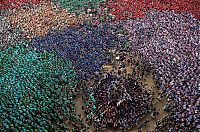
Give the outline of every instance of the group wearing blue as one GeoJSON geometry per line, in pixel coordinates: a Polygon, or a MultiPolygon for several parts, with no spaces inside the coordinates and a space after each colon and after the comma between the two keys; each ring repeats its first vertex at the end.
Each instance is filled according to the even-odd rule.
{"type": "Polygon", "coordinates": [[[122,36],[119,36],[117,30],[121,27],[116,27],[106,24],[97,26],[91,24],[85,23],[77,27],[71,27],[65,28],[61,30],[55,30],[49,31],[49,33],[44,37],[38,37],[38,36],[33,39],[31,45],[39,51],[54,51],[60,56],[65,59],[68,59],[72,61],[76,70],[77,70],[78,77],[82,79],[91,78],[93,77],[93,73],[100,70],[103,65],[108,62],[109,58],[107,54],[108,49],[114,49],[112,48],[121,47],[118,45],[124,45],[125,41],[126,43],[126,38],[122,36]]]}

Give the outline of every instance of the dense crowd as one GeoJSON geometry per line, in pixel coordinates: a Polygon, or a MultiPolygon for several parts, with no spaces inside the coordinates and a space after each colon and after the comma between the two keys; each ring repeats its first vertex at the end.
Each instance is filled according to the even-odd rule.
{"type": "Polygon", "coordinates": [[[28,4],[26,3],[31,4],[37,4],[41,1],[35,0],[22,0],[18,1],[14,0],[2,0],[4,1],[0,1],[0,10],[7,9],[14,9],[19,8],[25,4],[28,4]]]}
{"type": "Polygon", "coordinates": [[[74,101],[74,96],[78,90],[76,86],[78,81],[76,78],[76,73],[72,68],[72,64],[69,60],[63,61],[61,58],[57,57],[55,53],[38,53],[31,49],[26,48],[24,43],[14,47],[10,47],[4,51],[0,51],[0,119],[0,131],[18,131],[16,130],[25,131],[31,130],[48,131],[71,130],[73,127],[76,131],[83,130],[85,126],[76,114],[75,110],[74,101]],[[69,124],[72,124],[72,127],[69,127],[69,124]]]}
{"type": "MultiPolygon", "coordinates": [[[[85,101],[84,111],[87,117],[87,124],[93,124],[96,130],[110,126],[115,129],[119,128],[124,131],[132,128],[134,124],[138,125],[139,120],[148,113],[154,116],[157,112],[152,102],[153,98],[152,94],[146,90],[141,81],[152,71],[155,78],[157,87],[160,88],[158,100],[166,95],[167,103],[163,109],[169,112],[162,120],[158,120],[155,125],[155,131],[159,132],[167,130],[170,131],[197,132],[200,128],[199,104],[200,84],[200,40],[199,28],[200,22],[190,14],[182,13],[178,14],[173,11],[161,11],[149,10],[143,19],[135,18],[135,15],[139,17],[141,12],[132,15],[135,19],[126,21],[113,23],[89,24],[87,16],[92,14],[93,20],[97,23],[108,20],[114,20],[117,15],[124,19],[128,19],[127,14],[122,13],[127,9],[120,6],[128,2],[120,3],[112,2],[109,8],[100,0],[94,0],[89,3],[73,1],[65,1],[53,0],[53,3],[41,3],[37,6],[32,6],[28,4],[22,5],[15,5],[20,9],[14,10],[0,10],[0,131],[15,131],[18,129],[22,131],[32,130],[47,131],[73,130],[74,131],[87,131],[84,122],[76,113],[74,99],[77,94],[81,91],[78,84],[85,80],[83,101],[85,101]],[[109,63],[113,64],[112,70],[108,72],[102,71],[102,66],[109,63]],[[113,60],[114,56],[108,53],[108,51],[119,51],[120,55],[113,60]],[[127,49],[129,49],[127,37],[131,43],[132,52],[128,53],[127,49]],[[130,74],[127,70],[127,62],[133,70],[130,74]],[[69,13],[65,8],[67,8],[71,11],[77,11],[77,13],[69,13]],[[115,7],[124,11],[110,10],[115,7]],[[24,42],[26,37],[31,41],[24,42]],[[138,60],[132,59],[139,55],[138,60]],[[53,4],[58,3],[62,8],[53,4]],[[124,33],[124,27],[128,31],[124,33]],[[86,14],[81,14],[83,10],[86,14]]],[[[189,9],[194,6],[191,4],[189,9]]],[[[196,14],[195,10],[191,11],[196,14]]],[[[144,126],[140,125],[139,129],[144,126]]]]}
{"type": "Polygon", "coordinates": [[[108,0],[104,3],[106,3],[104,10],[107,9],[109,9],[109,14],[112,14],[115,18],[117,20],[126,20],[142,18],[143,19],[151,8],[152,9],[162,12],[163,11],[172,11],[172,10],[177,13],[188,12],[190,12],[195,18],[200,19],[200,6],[198,2],[199,1],[193,0],[169,0],[143,0],[108,0]]]}
{"type": "Polygon", "coordinates": [[[104,1],[105,0],[93,0],[89,1],[87,0],[83,1],[75,0],[71,1],[63,0],[52,0],[53,3],[58,4],[62,7],[68,9],[69,12],[74,12],[78,15],[83,12],[87,12],[88,10],[92,10],[97,11],[100,5],[100,3],[104,1]]]}
{"type": "MultiPolygon", "coordinates": [[[[10,24],[1,14],[3,14],[5,13],[1,13],[4,11],[1,12],[0,10],[0,50],[3,50],[9,47],[10,46],[15,45],[17,43],[21,41],[25,38],[25,35],[22,33],[20,28],[19,27],[15,27],[10,24]]],[[[5,10],[4,12],[6,12],[5,10]]]]}
{"type": "Polygon", "coordinates": [[[47,36],[43,37],[35,37],[32,41],[32,46],[36,48],[39,51],[56,51],[56,53],[60,56],[65,59],[70,59],[73,63],[77,71],[78,76],[83,79],[85,79],[89,77],[92,77],[94,72],[100,70],[102,66],[103,65],[108,61],[109,57],[106,52],[110,49],[112,49],[126,42],[126,38],[121,36],[121,37],[117,36],[115,32],[115,30],[119,30],[121,28],[107,25],[96,26],[89,24],[84,24],[77,27],[73,27],[64,29],[57,31],[53,31],[49,32],[47,36]]]}
{"type": "Polygon", "coordinates": [[[129,30],[130,36],[129,36],[133,46],[133,52],[138,51],[154,68],[154,74],[157,81],[158,86],[166,96],[167,98],[168,107],[171,109],[171,113],[161,121],[157,124],[157,130],[161,130],[165,126],[167,130],[174,131],[196,131],[199,126],[199,104],[200,76],[200,71],[199,67],[200,63],[200,53],[199,46],[200,48],[199,37],[199,21],[194,18],[190,14],[180,13],[182,14],[177,14],[172,11],[159,12],[154,10],[150,11],[145,19],[140,19],[129,21],[125,27],[129,30]]]}
{"type": "MultiPolygon", "coordinates": [[[[156,110],[152,103],[153,95],[148,92],[144,86],[139,80],[140,80],[136,75],[127,74],[126,64],[128,60],[127,61],[126,55],[126,51],[122,51],[117,61],[118,69],[113,69],[107,73],[106,71],[96,72],[95,77],[94,75],[93,81],[88,81],[88,91],[85,97],[84,95],[85,105],[85,112],[87,116],[88,122],[92,122],[97,130],[101,128],[105,128],[109,126],[115,129],[119,128],[124,131],[132,128],[134,124],[137,124],[139,120],[143,118],[145,114],[155,112],[156,110]]],[[[136,65],[134,67],[142,66],[143,65],[135,62],[136,65]]]]}
{"type": "Polygon", "coordinates": [[[49,2],[42,2],[36,6],[32,6],[28,4],[24,5],[20,8],[16,10],[10,10],[6,12],[8,16],[5,16],[5,19],[12,25],[16,27],[20,27],[27,38],[31,39],[35,37],[36,36],[43,36],[47,35],[48,31],[53,29],[57,29],[58,30],[63,28],[66,27],[77,25],[83,23],[87,18],[85,14],[81,14],[78,16],[75,15],[75,13],[70,13],[65,9],[62,8],[57,5],[54,5],[49,2]]]}

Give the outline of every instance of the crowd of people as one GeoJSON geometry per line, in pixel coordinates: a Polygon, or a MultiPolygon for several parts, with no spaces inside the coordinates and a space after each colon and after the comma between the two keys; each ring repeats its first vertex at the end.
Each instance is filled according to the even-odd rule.
{"type": "Polygon", "coordinates": [[[78,81],[76,78],[76,74],[73,68],[72,69],[72,64],[69,60],[63,61],[63,59],[58,57],[55,53],[38,53],[32,49],[27,49],[26,46],[27,42],[22,44],[17,44],[17,46],[10,47],[6,50],[0,51],[0,119],[0,131],[27,131],[31,130],[36,131],[55,131],[66,130],[70,131],[73,127],[75,131],[85,130],[85,125],[79,118],[76,114],[74,103],[74,97],[78,90],[76,86],[78,81]]]}
{"type": "MultiPolygon", "coordinates": [[[[84,109],[87,116],[88,122],[93,122],[93,124],[97,130],[108,127],[109,126],[115,129],[119,128],[124,131],[132,128],[134,124],[137,124],[139,120],[143,118],[147,113],[152,113],[156,111],[155,107],[154,107],[152,102],[153,96],[147,90],[141,82],[139,77],[135,74],[131,75],[132,74],[127,72],[127,61],[134,67],[138,67],[143,65],[133,59],[131,59],[126,57],[127,51],[121,51],[121,52],[115,63],[116,63],[112,70],[108,71],[101,71],[96,73],[92,81],[88,81],[88,87],[87,93],[84,97],[85,105],[84,109]],[[133,60],[135,65],[131,64],[133,60]]],[[[135,73],[137,72],[132,72],[135,73]]]]}
{"type": "Polygon", "coordinates": [[[46,2],[42,1],[37,5],[26,4],[19,8],[20,9],[13,10],[9,10],[5,13],[5,18],[9,23],[15,27],[20,27],[24,34],[26,38],[31,39],[35,37],[36,36],[46,36],[49,30],[54,29],[60,30],[61,29],[65,27],[69,27],[74,26],[81,24],[86,21],[88,18],[85,13],[84,15],[83,13],[78,16],[77,17],[75,13],[69,12],[65,9],[62,8],[57,5],[52,4],[50,2],[46,2]]]}
{"type": "Polygon", "coordinates": [[[96,10],[95,11],[99,9],[100,3],[104,1],[100,0],[98,0],[86,1],[88,0],[82,1],[77,0],[71,1],[55,0],[51,1],[56,4],[58,4],[62,7],[68,9],[69,12],[74,12],[78,15],[84,12],[84,13],[87,12],[88,9],[92,10],[96,10]]]}
{"type": "Polygon", "coordinates": [[[65,59],[70,59],[73,63],[79,77],[83,79],[89,78],[92,77],[94,72],[99,71],[104,64],[108,62],[109,58],[109,57],[106,52],[108,49],[112,49],[117,46],[122,45],[126,42],[126,38],[122,36],[117,36],[114,32],[121,29],[118,25],[119,29],[116,29],[116,27],[107,25],[96,26],[91,24],[86,24],[86,23],[77,27],[73,27],[64,29],[57,31],[53,31],[49,32],[47,36],[43,37],[35,37],[32,41],[32,47],[36,48],[39,51],[56,51],[56,53],[60,56],[65,59]]]}
{"type": "Polygon", "coordinates": [[[154,73],[156,81],[158,86],[162,91],[162,92],[167,98],[168,107],[171,109],[171,113],[161,121],[157,122],[156,129],[161,131],[163,127],[167,130],[172,131],[194,131],[198,130],[199,124],[199,106],[200,74],[199,63],[200,58],[199,43],[199,20],[195,19],[192,15],[183,13],[177,14],[172,11],[167,11],[159,12],[152,9],[148,14],[146,18],[139,20],[135,20],[129,21],[125,27],[130,33],[129,37],[132,42],[133,49],[133,53],[136,51],[140,53],[154,68],[154,73]]]}
{"type": "MultiPolygon", "coordinates": [[[[13,131],[19,129],[24,131],[29,130],[54,131],[65,130],[86,131],[86,127],[83,122],[76,114],[74,103],[74,98],[77,93],[81,91],[77,85],[78,81],[86,80],[86,94],[83,98],[85,105],[83,108],[87,117],[87,122],[94,125],[97,130],[103,128],[110,126],[115,129],[128,130],[148,113],[154,116],[157,112],[152,102],[153,97],[144,87],[141,80],[152,71],[158,88],[160,89],[161,95],[159,98],[166,96],[167,102],[163,109],[170,113],[161,120],[157,121],[155,131],[159,132],[164,130],[173,131],[196,131],[200,129],[199,105],[200,101],[199,97],[200,89],[200,59],[199,28],[200,22],[190,14],[183,13],[177,14],[172,11],[160,11],[150,10],[143,19],[136,19],[111,24],[107,23],[95,25],[79,21],[72,15],[74,22],[67,12],[63,9],[58,12],[50,4],[41,4],[41,7],[27,8],[23,8],[14,15],[5,15],[7,11],[0,10],[0,14],[5,14],[0,16],[0,127],[3,132],[4,130],[13,131]],[[115,64],[109,72],[102,71],[102,66],[108,63],[115,64]],[[128,58],[126,57],[127,49],[123,50],[128,42],[128,37],[131,44],[131,51],[128,58]],[[113,56],[108,53],[109,50],[115,50],[120,52],[120,56],[113,60],[113,56]],[[31,43],[22,43],[24,38],[31,38],[31,43]],[[126,67],[127,63],[131,65],[132,73],[128,72],[126,67]],[[123,25],[128,32],[124,35],[123,25]],[[81,25],[69,27],[67,25],[76,25],[77,23],[81,25]],[[136,55],[139,55],[139,59],[134,61],[136,55]],[[53,21],[46,20],[47,15],[53,21]],[[28,10],[33,18],[27,15],[28,10]],[[54,21],[59,16],[58,21],[54,21]]],[[[61,1],[53,1],[57,3],[61,1]]],[[[143,126],[138,126],[139,129],[143,126]]]]}
{"type": "MultiPolygon", "coordinates": [[[[13,26],[7,21],[3,15],[4,14],[3,11],[0,11],[0,50],[3,50],[9,47],[10,46],[12,46],[21,41],[25,38],[25,35],[22,33],[20,28],[19,27],[17,28],[13,26]]],[[[4,12],[6,12],[5,10],[4,12]]]]}

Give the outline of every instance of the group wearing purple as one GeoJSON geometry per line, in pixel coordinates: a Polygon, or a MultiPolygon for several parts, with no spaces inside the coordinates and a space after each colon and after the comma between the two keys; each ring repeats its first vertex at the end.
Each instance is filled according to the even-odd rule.
{"type": "Polygon", "coordinates": [[[154,71],[154,75],[158,86],[167,99],[167,105],[171,110],[170,114],[162,119],[156,123],[156,130],[160,131],[163,129],[173,132],[174,131],[179,131],[183,132],[188,131],[198,131],[200,127],[199,107],[200,95],[200,48],[199,21],[189,14],[184,13],[180,14],[176,14],[172,11],[169,12],[167,11],[160,12],[156,11],[150,11],[146,18],[139,20],[135,20],[129,21],[125,27],[130,33],[130,40],[132,43],[134,53],[138,53],[146,59],[153,67],[154,71]]]}

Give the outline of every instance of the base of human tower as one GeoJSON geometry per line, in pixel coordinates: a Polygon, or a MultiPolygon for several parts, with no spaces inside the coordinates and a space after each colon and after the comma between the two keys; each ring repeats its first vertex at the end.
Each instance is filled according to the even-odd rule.
{"type": "MultiPolygon", "coordinates": [[[[120,130],[124,131],[128,130],[132,131],[141,130],[143,129],[151,123],[151,127],[154,122],[150,122],[155,119],[154,115],[157,116],[156,113],[162,113],[160,116],[166,115],[166,112],[158,112],[159,107],[163,107],[155,105],[154,96],[151,90],[146,87],[147,86],[143,78],[149,77],[151,76],[147,75],[150,71],[150,66],[146,64],[142,64],[140,59],[136,57],[129,56],[128,52],[124,51],[123,52],[117,51],[113,53],[113,60],[108,65],[104,65],[101,72],[96,73],[95,77],[88,85],[89,89],[84,96],[85,106],[87,110],[85,111],[87,123],[92,124],[93,129],[99,131],[120,130]],[[140,72],[136,72],[141,70],[140,67],[147,71],[144,75],[140,72]]],[[[157,89],[153,89],[157,95],[157,89]]]]}

